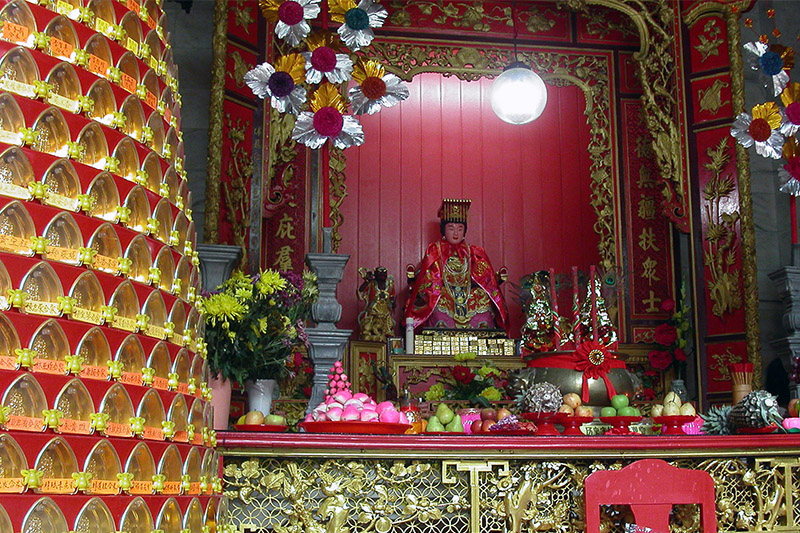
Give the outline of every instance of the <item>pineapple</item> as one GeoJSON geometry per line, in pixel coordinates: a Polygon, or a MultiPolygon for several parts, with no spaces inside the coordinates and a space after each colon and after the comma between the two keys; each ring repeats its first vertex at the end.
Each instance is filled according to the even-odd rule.
{"type": "Polygon", "coordinates": [[[702,428],[702,430],[705,434],[712,435],[730,435],[732,430],[729,424],[728,417],[733,407],[726,405],[721,406],[712,407],[708,413],[701,415],[704,421],[702,428]]]}
{"type": "Polygon", "coordinates": [[[729,423],[732,430],[743,428],[760,428],[767,427],[773,424],[780,426],[782,418],[778,411],[777,397],[764,390],[757,390],[748,394],[738,403],[733,407],[728,417],[729,423]]]}
{"type": "Polygon", "coordinates": [[[521,412],[526,412],[549,413],[558,411],[562,403],[562,395],[558,387],[548,382],[540,382],[532,385],[528,387],[519,394],[516,399],[517,405],[521,412]]]}

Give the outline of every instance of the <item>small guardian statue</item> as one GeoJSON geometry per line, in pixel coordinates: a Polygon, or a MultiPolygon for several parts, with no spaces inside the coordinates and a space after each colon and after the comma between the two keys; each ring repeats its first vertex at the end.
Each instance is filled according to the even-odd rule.
{"type": "Polygon", "coordinates": [[[359,313],[358,318],[361,339],[368,341],[385,342],[387,338],[395,335],[395,321],[393,317],[393,313],[396,303],[395,285],[393,276],[388,275],[386,267],[377,267],[372,271],[362,268],[357,269],[363,280],[358,289],[358,298],[366,303],[365,308],[359,313]]]}

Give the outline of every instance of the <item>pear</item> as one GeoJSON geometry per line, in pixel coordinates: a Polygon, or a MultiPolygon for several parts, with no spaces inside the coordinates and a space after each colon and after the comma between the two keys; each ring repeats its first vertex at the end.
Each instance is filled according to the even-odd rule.
{"type": "Polygon", "coordinates": [[[680,409],[679,405],[674,402],[670,402],[665,404],[663,410],[663,416],[676,416],[680,414],[680,409]]]}
{"type": "Polygon", "coordinates": [[[445,430],[451,432],[464,432],[464,430],[461,419],[460,415],[455,414],[449,423],[445,426],[445,430]]]}
{"type": "Polygon", "coordinates": [[[686,403],[680,406],[680,415],[685,416],[696,416],[696,411],[694,407],[691,403],[686,403]]]}
{"type": "Polygon", "coordinates": [[[677,404],[679,408],[681,404],[681,402],[680,398],[675,392],[671,391],[666,394],[663,403],[664,406],[672,402],[677,404]]]}
{"type": "Polygon", "coordinates": [[[651,417],[661,417],[663,413],[664,406],[660,404],[654,404],[651,409],[651,417]]]}
{"type": "Polygon", "coordinates": [[[455,415],[455,413],[446,405],[448,404],[440,403],[437,407],[436,413],[435,414],[441,423],[446,425],[452,421],[455,415]]]}
{"type": "Polygon", "coordinates": [[[433,432],[442,432],[446,430],[444,426],[436,415],[434,415],[429,418],[426,428],[426,431],[433,432]]]}

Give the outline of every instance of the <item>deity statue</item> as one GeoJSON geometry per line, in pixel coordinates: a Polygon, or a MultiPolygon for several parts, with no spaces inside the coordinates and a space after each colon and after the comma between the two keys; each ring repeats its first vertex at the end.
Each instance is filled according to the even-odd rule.
{"type": "Polygon", "coordinates": [[[366,307],[359,313],[358,318],[361,340],[385,342],[387,338],[395,334],[395,322],[392,314],[396,304],[394,278],[388,275],[386,267],[377,267],[373,272],[362,268],[358,269],[363,281],[358,290],[359,299],[366,302],[366,307]]]}
{"type": "Polygon", "coordinates": [[[405,318],[412,318],[415,329],[423,325],[431,327],[476,329],[483,328],[498,328],[508,331],[508,310],[499,286],[505,279],[505,268],[498,275],[493,269],[486,253],[482,248],[466,243],[467,217],[471,199],[444,199],[439,211],[441,239],[430,244],[418,269],[414,270],[413,265],[409,265],[409,279],[413,281],[404,314],[405,318]]]}

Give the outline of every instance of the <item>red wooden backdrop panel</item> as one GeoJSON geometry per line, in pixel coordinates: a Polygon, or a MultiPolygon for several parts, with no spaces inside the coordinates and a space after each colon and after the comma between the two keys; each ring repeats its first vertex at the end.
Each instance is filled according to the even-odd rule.
{"type": "MultiPolygon", "coordinates": [[[[587,151],[590,134],[584,113],[584,94],[575,86],[558,87],[548,86],[549,100],[544,114],[530,125],[512,126],[495,117],[489,101],[492,80],[469,82],[436,74],[421,74],[409,84],[410,98],[401,104],[371,117],[361,117],[367,140],[363,146],[346,150],[348,195],[342,206],[344,220],[340,253],[351,254],[337,298],[345,306],[339,327],[357,329],[356,316],[361,307],[355,295],[359,280],[356,268],[385,266],[396,279],[398,294],[396,317],[399,322],[408,292],[405,282],[405,265],[419,262],[428,242],[440,238],[436,213],[443,197],[464,197],[472,199],[467,236],[467,241],[485,248],[496,270],[507,265],[512,283],[534,270],[552,267],[565,274],[573,264],[587,270],[589,264],[598,263],[597,236],[592,226],[598,218],[590,205],[590,162],[587,151]]],[[[523,317],[507,283],[503,289],[509,304],[513,336],[518,336],[523,317]]]]}

